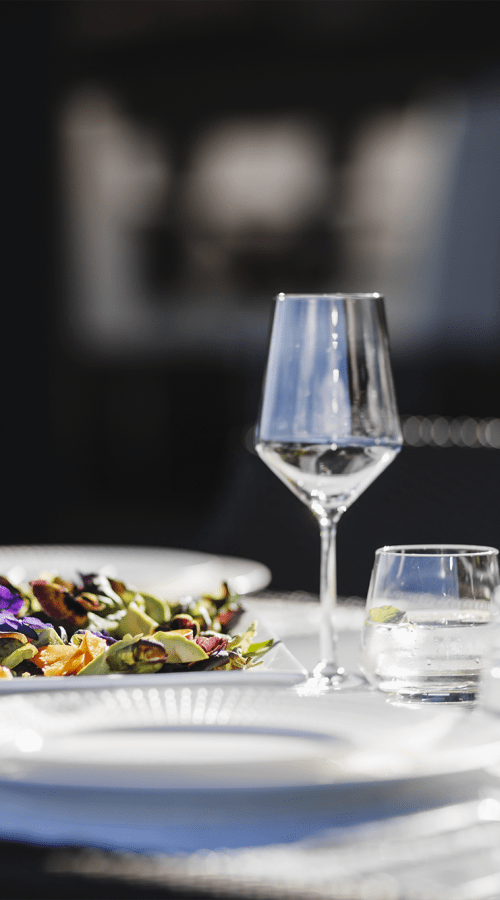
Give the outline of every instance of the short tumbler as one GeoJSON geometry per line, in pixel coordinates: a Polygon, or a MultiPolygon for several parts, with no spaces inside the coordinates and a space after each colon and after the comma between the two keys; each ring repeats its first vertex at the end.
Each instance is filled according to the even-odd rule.
{"type": "Polygon", "coordinates": [[[387,547],[377,550],[367,600],[361,650],[361,669],[370,683],[385,692],[396,694],[401,698],[435,701],[475,700],[485,655],[488,651],[492,616],[498,608],[499,588],[498,551],[493,547],[450,545],[408,545],[387,547]]]}

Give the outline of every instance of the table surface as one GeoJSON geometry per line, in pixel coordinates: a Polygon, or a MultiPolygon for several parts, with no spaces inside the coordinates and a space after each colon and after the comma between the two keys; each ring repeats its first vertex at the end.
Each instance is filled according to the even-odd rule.
{"type": "MultiPolygon", "coordinates": [[[[6,840],[0,841],[1,896],[15,900],[51,898],[149,898],[204,898],[213,897],[305,900],[309,896],[316,898],[374,900],[488,900],[500,897],[500,782],[495,770],[477,770],[434,780],[435,797],[409,814],[384,817],[374,821],[358,822],[345,828],[321,829],[318,834],[284,844],[235,848],[231,851],[203,852],[170,855],[126,853],[89,846],[44,846],[6,840]]],[[[319,610],[314,598],[299,594],[284,596],[264,592],[252,598],[253,607],[271,629],[277,632],[298,660],[310,671],[317,659],[319,610]]],[[[339,604],[340,663],[350,670],[356,669],[363,610],[361,602],[353,600],[339,604]]]]}

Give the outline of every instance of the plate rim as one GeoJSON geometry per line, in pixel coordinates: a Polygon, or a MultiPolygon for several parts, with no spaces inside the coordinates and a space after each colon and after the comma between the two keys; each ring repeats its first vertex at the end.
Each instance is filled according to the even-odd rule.
{"type": "MultiPolygon", "coordinates": [[[[291,783],[253,783],[245,782],[222,784],[218,781],[215,785],[196,780],[194,785],[165,783],[126,783],[125,773],[133,770],[124,765],[119,784],[104,785],[97,770],[95,784],[51,781],[50,774],[57,766],[57,761],[41,760],[41,766],[48,769],[49,780],[19,773],[18,777],[0,772],[0,789],[26,787],[65,791],[106,791],[111,794],[159,792],[166,795],[218,794],[222,791],[225,796],[240,792],[276,794],[318,793],[351,789],[390,787],[407,782],[413,783],[469,774],[500,763],[500,741],[499,722],[478,708],[475,718],[479,721],[480,740],[477,742],[477,730],[465,723],[469,741],[458,746],[449,746],[449,740],[456,730],[463,736],[464,718],[457,718],[449,732],[440,736],[432,750],[431,758],[426,757],[423,769],[415,768],[415,760],[410,757],[406,766],[390,775],[362,772],[352,767],[352,760],[361,749],[355,743],[341,760],[337,773],[333,764],[330,776],[320,780],[314,777],[314,764],[309,775],[291,783]]],[[[345,737],[333,735],[327,742],[332,748],[337,742],[344,751],[349,742],[345,737]]],[[[396,748],[396,758],[400,758],[409,739],[408,735],[403,743],[396,748]]],[[[181,724],[172,729],[178,732],[191,731],[189,727],[183,728],[181,724]]],[[[220,731],[225,734],[233,728],[221,725],[220,731]]],[[[241,733],[246,728],[235,724],[234,730],[241,733]]],[[[165,725],[158,730],[171,731],[170,725],[165,725]]],[[[262,725],[262,733],[266,734],[270,727],[262,725]]],[[[218,727],[212,725],[209,731],[217,733],[218,727]]],[[[188,676],[184,677],[184,687],[188,686],[188,676]]],[[[309,730],[305,729],[304,736],[310,736],[309,730]]],[[[231,685],[226,682],[226,688],[230,691],[231,685]]],[[[132,724],[127,730],[136,730],[132,724]]],[[[176,685],[180,693],[183,686],[176,685]]],[[[324,756],[328,760],[328,747],[324,756]]],[[[318,740],[325,736],[317,734],[318,740]]],[[[139,722],[137,731],[142,730],[139,722]]],[[[198,725],[197,730],[205,730],[198,725]]]]}
{"type": "MultiPolygon", "coordinates": [[[[251,574],[255,572],[257,585],[246,591],[238,591],[245,594],[263,589],[271,582],[272,574],[268,566],[261,562],[243,557],[221,554],[215,554],[204,551],[185,548],[165,547],[148,545],[142,546],[134,544],[57,544],[0,545],[0,567],[3,562],[3,557],[13,554],[20,557],[24,556],[50,554],[54,555],[103,554],[147,556],[174,556],[172,555],[199,557],[199,561],[190,562],[187,567],[192,568],[206,564],[217,563],[232,565],[238,568],[248,568],[251,574]]],[[[245,573],[241,572],[232,577],[239,577],[245,573]]]]}

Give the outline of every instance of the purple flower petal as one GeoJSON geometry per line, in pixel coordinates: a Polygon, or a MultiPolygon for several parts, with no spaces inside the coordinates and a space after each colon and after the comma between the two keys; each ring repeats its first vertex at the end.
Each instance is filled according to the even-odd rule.
{"type": "Polygon", "coordinates": [[[34,640],[38,637],[37,632],[33,628],[26,624],[24,620],[20,620],[19,623],[18,631],[23,634],[30,639],[34,640]]]}
{"type": "Polygon", "coordinates": [[[9,632],[13,632],[19,630],[19,626],[22,622],[17,617],[7,612],[0,611],[0,631],[9,632]]]}
{"type": "Polygon", "coordinates": [[[27,616],[22,619],[22,623],[34,628],[42,630],[48,627],[54,627],[48,623],[43,622],[37,618],[32,616],[27,616]]]}
{"type": "MultiPolygon", "coordinates": [[[[95,636],[103,638],[107,642],[108,646],[112,644],[117,643],[117,639],[113,638],[105,629],[100,631],[91,631],[95,636]]],[[[86,629],[78,629],[74,634],[82,634],[82,635],[86,633],[86,629]]]]}
{"type": "Polygon", "coordinates": [[[5,585],[0,585],[0,610],[6,610],[15,615],[19,612],[23,605],[24,601],[22,597],[17,593],[12,593],[5,585]]]}
{"type": "Polygon", "coordinates": [[[32,639],[36,639],[37,635],[36,628],[41,630],[48,626],[35,617],[27,617],[20,619],[8,612],[4,612],[0,611],[0,632],[19,632],[32,639]]]}

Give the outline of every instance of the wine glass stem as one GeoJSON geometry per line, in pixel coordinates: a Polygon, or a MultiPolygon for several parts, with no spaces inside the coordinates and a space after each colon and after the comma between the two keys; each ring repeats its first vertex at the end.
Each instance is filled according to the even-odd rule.
{"type": "Polygon", "coordinates": [[[336,573],[336,542],[337,520],[329,516],[320,519],[321,552],[320,587],[320,643],[321,673],[327,677],[331,677],[339,673],[337,639],[337,633],[335,623],[335,612],[337,600],[336,573]]]}

